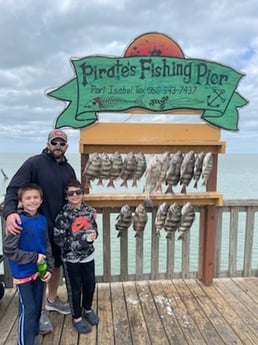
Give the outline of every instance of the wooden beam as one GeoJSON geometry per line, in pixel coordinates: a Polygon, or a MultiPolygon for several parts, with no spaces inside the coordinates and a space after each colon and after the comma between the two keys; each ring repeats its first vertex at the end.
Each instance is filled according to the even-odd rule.
{"type": "Polygon", "coordinates": [[[128,123],[99,123],[97,124],[80,130],[80,153],[101,152],[113,152],[117,150],[121,153],[132,151],[138,152],[140,150],[146,153],[154,153],[167,151],[174,152],[179,149],[185,152],[190,150],[198,151],[203,150],[206,152],[210,151],[214,153],[225,153],[225,142],[220,142],[220,129],[204,124],[178,124],[128,123]]]}
{"type": "MultiPolygon", "coordinates": [[[[212,205],[223,206],[223,194],[216,192],[209,192],[201,193],[195,192],[197,193],[190,193],[184,194],[180,193],[176,194],[170,194],[156,193],[151,196],[152,201],[154,206],[159,206],[160,203],[165,201],[169,203],[177,202],[179,205],[183,205],[185,202],[190,201],[194,205],[200,206],[205,205],[212,205]]],[[[84,201],[90,205],[96,208],[111,207],[111,208],[120,207],[125,204],[132,206],[137,206],[139,202],[144,201],[145,197],[145,193],[135,193],[117,194],[84,194],[84,201]]]]}

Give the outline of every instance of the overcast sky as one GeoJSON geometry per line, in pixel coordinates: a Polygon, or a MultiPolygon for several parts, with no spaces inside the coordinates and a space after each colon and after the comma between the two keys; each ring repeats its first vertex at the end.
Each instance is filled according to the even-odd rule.
{"type": "MultiPolygon", "coordinates": [[[[74,77],[74,71],[70,62],[71,58],[92,55],[123,56],[125,50],[132,41],[142,34],[155,31],[166,34],[178,43],[186,57],[214,61],[233,68],[246,75],[239,83],[238,92],[249,101],[248,105],[239,109],[239,132],[221,131],[222,139],[227,142],[226,153],[258,153],[258,13],[257,0],[221,0],[215,1],[199,0],[185,1],[163,0],[13,0],[0,0],[0,40],[1,44],[0,63],[0,152],[28,152],[37,153],[44,147],[48,133],[54,125],[56,119],[65,107],[64,103],[45,96],[46,91],[60,86],[74,77]]],[[[79,130],[68,129],[70,152],[79,152],[79,130]]]]}

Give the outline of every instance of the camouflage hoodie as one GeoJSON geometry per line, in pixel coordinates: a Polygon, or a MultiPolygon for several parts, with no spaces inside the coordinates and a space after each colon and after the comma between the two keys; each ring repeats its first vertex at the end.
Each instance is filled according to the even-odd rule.
{"type": "Polygon", "coordinates": [[[95,220],[96,216],[96,210],[83,202],[80,209],[79,209],[67,203],[64,206],[58,215],[57,214],[54,230],[54,240],[56,244],[60,247],[61,251],[61,255],[63,262],[70,262],[75,263],[85,261],[86,258],[94,252],[93,242],[87,242],[86,230],[91,229],[97,230],[97,224],[95,220]]]}

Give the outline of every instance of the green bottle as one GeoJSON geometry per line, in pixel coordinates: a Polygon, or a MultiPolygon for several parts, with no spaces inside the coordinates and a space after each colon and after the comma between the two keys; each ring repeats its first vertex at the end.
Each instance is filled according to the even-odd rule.
{"type": "Polygon", "coordinates": [[[47,267],[47,262],[44,258],[44,260],[38,263],[37,264],[37,270],[39,274],[39,278],[42,279],[45,275],[47,271],[48,265],[47,267]]]}

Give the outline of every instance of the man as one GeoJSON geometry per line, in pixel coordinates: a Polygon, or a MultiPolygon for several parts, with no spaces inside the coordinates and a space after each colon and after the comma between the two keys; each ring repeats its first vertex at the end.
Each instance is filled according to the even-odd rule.
{"type": "Polygon", "coordinates": [[[60,248],[53,242],[53,232],[55,219],[65,202],[64,189],[68,182],[76,177],[75,171],[68,162],[65,156],[65,153],[68,147],[67,137],[66,133],[61,130],[52,130],[48,136],[48,141],[45,148],[42,153],[31,157],[26,160],[14,175],[7,188],[4,205],[3,214],[6,220],[6,232],[15,234],[21,231],[21,222],[18,210],[18,189],[23,185],[27,183],[35,183],[41,186],[43,193],[43,202],[39,211],[47,218],[49,239],[52,247],[52,251],[55,261],[55,267],[48,285],[48,298],[43,298],[43,305],[40,323],[40,334],[46,334],[53,331],[53,326],[48,316],[47,311],[56,311],[63,314],[70,314],[70,309],[69,304],[61,301],[58,297],[57,291],[59,286],[61,260],[60,253],[60,248]]]}

